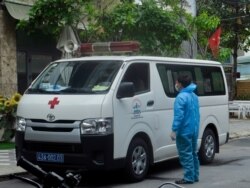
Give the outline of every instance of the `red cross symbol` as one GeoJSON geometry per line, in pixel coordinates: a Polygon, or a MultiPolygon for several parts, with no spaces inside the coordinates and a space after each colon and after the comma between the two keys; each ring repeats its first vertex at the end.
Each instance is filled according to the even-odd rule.
{"type": "Polygon", "coordinates": [[[48,104],[49,106],[50,104],[50,108],[53,109],[54,109],[55,105],[58,105],[60,101],[59,102],[58,97],[54,97],[54,99],[49,101],[48,104]]]}

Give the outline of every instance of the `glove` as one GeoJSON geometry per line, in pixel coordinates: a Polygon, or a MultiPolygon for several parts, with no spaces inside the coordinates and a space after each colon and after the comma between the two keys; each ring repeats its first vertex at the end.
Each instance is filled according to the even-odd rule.
{"type": "Polygon", "coordinates": [[[176,133],[172,131],[170,135],[170,136],[172,140],[172,141],[176,140],[176,133]]]}

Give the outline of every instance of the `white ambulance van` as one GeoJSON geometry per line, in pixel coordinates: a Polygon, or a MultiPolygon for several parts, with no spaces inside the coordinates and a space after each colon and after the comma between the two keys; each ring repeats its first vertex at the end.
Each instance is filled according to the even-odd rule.
{"type": "Polygon", "coordinates": [[[95,56],[60,60],[50,63],[25,92],[18,106],[17,115],[16,142],[16,150],[17,158],[21,156],[45,169],[77,169],[98,170],[124,169],[130,179],[134,181],[139,181],[145,178],[150,166],[156,163],[173,158],[178,157],[175,142],[171,140],[170,136],[173,117],[173,110],[174,102],[177,92],[174,87],[178,74],[183,73],[189,74],[198,86],[196,92],[199,97],[201,117],[199,139],[199,155],[201,163],[209,163],[213,161],[215,154],[219,152],[219,146],[228,142],[229,134],[228,93],[225,75],[221,64],[217,62],[187,59],[140,56],[95,56]]]}

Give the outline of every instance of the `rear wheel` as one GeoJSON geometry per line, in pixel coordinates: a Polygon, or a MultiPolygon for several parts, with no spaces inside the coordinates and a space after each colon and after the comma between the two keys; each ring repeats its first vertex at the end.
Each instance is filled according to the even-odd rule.
{"type": "Polygon", "coordinates": [[[148,147],[146,143],[143,139],[139,138],[135,138],[131,143],[129,147],[126,159],[126,172],[128,176],[129,180],[134,182],[143,180],[147,174],[149,167],[149,151],[148,147]]]}
{"type": "Polygon", "coordinates": [[[216,141],[214,132],[210,129],[206,129],[203,135],[201,145],[199,152],[199,158],[201,163],[203,164],[207,164],[212,162],[214,158],[216,149],[216,141]]]}

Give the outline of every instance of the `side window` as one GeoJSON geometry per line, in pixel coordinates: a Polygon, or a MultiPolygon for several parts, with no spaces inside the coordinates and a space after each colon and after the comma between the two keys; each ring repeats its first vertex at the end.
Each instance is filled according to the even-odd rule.
{"type": "Polygon", "coordinates": [[[204,95],[208,96],[209,95],[225,95],[225,85],[221,69],[218,67],[200,67],[204,80],[204,95]]]}
{"type": "Polygon", "coordinates": [[[168,97],[177,97],[175,96],[179,93],[175,90],[175,83],[179,74],[182,73],[189,74],[194,81],[193,70],[191,66],[176,65],[162,64],[157,64],[157,68],[160,76],[163,87],[165,92],[168,97]]]}
{"type": "Polygon", "coordinates": [[[177,92],[174,88],[175,82],[179,74],[182,73],[189,74],[191,77],[193,81],[197,86],[197,88],[195,92],[200,96],[221,95],[225,95],[225,88],[223,76],[220,68],[218,67],[201,66],[185,65],[177,65],[161,64],[157,64],[157,67],[161,80],[164,90],[167,96],[172,97],[176,97],[177,93],[177,92]]]}
{"type": "Polygon", "coordinates": [[[136,94],[143,93],[149,91],[150,86],[149,85],[149,64],[147,63],[132,63],[128,68],[122,80],[122,82],[132,82],[134,83],[135,91],[136,94]]]}
{"type": "Polygon", "coordinates": [[[196,80],[197,88],[197,94],[200,95],[204,95],[205,91],[205,84],[204,86],[205,81],[203,77],[202,70],[201,72],[201,67],[194,67],[194,71],[196,80]]]}

